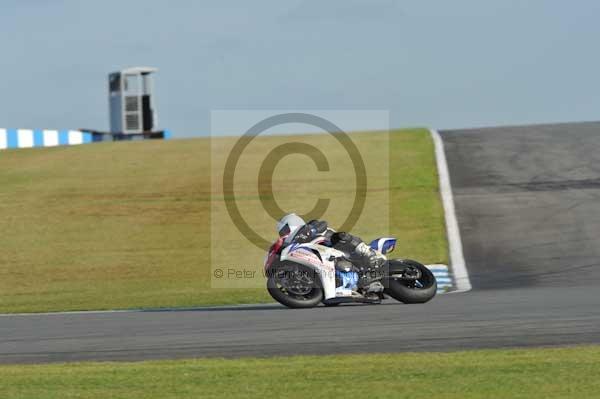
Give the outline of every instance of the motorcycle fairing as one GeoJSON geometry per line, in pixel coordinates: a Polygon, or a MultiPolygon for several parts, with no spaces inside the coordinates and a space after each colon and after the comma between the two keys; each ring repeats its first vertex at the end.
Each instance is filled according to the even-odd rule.
{"type": "Polygon", "coordinates": [[[302,244],[293,244],[286,247],[281,251],[280,261],[289,261],[301,264],[310,268],[316,271],[320,279],[323,290],[325,300],[337,297],[336,296],[335,269],[334,260],[330,260],[331,256],[335,258],[344,256],[344,253],[336,249],[318,244],[315,239],[313,242],[302,244]],[[317,257],[316,251],[319,255],[317,257]]]}

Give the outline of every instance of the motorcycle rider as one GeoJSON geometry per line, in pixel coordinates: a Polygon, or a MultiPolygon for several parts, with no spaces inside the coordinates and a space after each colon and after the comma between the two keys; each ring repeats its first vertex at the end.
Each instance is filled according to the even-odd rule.
{"type": "Polygon", "coordinates": [[[323,236],[328,240],[332,247],[341,251],[349,255],[349,261],[358,269],[359,275],[358,288],[371,292],[377,292],[382,290],[383,286],[378,281],[384,274],[383,268],[387,259],[384,256],[373,249],[358,237],[345,232],[338,232],[328,227],[327,222],[320,220],[312,220],[307,223],[300,217],[294,213],[290,213],[281,218],[277,224],[277,229],[280,237],[284,239],[284,246],[294,243],[303,243],[311,241],[319,236],[323,236]]]}

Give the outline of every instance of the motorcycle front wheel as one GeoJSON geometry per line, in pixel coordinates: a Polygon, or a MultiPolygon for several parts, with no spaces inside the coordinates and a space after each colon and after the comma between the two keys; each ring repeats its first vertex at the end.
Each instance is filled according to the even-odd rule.
{"type": "Polygon", "coordinates": [[[291,308],[309,308],[317,306],[323,299],[323,292],[318,274],[313,270],[302,265],[291,263],[282,263],[272,266],[268,273],[267,285],[267,289],[272,298],[284,305],[291,308]]]}
{"type": "Polygon", "coordinates": [[[384,283],[385,288],[384,292],[394,299],[407,304],[424,303],[429,301],[436,295],[437,289],[437,283],[434,275],[427,267],[418,262],[411,260],[402,260],[398,259],[389,261],[389,276],[384,283]],[[417,276],[417,278],[409,279],[397,278],[391,277],[394,275],[403,275],[401,274],[417,276]]]}

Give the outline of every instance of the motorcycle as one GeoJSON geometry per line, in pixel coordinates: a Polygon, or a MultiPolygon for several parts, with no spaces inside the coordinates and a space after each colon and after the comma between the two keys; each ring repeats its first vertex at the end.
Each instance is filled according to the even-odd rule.
{"type": "MultiPolygon", "coordinates": [[[[264,264],[268,292],[276,301],[290,308],[312,308],[322,303],[326,306],[334,306],[344,303],[379,303],[388,296],[406,304],[424,303],[436,296],[437,284],[434,274],[426,267],[417,261],[404,259],[386,259],[383,271],[376,280],[380,283],[381,290],[374,292],[358,289],[357,284],[360,277],[357,267],[351,261],[349,255],[330,246],[324,237],[319,237],[303,244],[293,243],[286,246],[281,238],[273,244],[269,250],[264,264]]],[[[380,238],[372,241],[369,246],[384,256],[394,250],[396,238],[380,238]]]]}

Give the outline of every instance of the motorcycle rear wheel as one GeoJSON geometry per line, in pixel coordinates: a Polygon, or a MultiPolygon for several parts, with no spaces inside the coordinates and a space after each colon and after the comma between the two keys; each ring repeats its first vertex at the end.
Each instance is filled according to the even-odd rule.
{"type": "Polygon", "coordinates": [[[271,297],[280,303],[290,308],[309,308],[317,306],[323,300],[324,296],[318,276],[314,271],[302,265],[291,263],[282,263],[271,267],[267,281],[267,289],[271,297]]]}
{"type": "Polygon", "coordinates": [[[418,262],[411,260],[403,260],[397,259],[389,261],[389,274],[392,275],[408,268],[413,268],[419,271],[420,275],[419,279],[415,280],[406,280],[387,277],[384,286],[386,287],[384,292],[393,298],[401,302],[408,304],[424,303],[429,301],[436,295],[437,289],[437,283],[434,275],[427,267],[418,262]]]}

